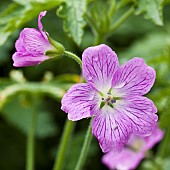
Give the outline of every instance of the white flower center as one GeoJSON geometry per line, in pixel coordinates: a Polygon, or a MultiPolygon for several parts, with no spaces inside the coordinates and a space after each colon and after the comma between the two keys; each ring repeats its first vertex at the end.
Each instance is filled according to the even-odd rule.
{"type": "Polygon", "coordinates": [[[101,109],[105,106],[110,106],[108,107],[114,108],[117,102],[121,100],[122,99],[121,95],[116,92],[116,89],[114,89],[110,88],[107,92],[104,90],[103,91],[105,92],[101,93],[103,92],[99,92],[100,102],[100,109],[101,109]]]}
{"type": "Polygon", "coordinates": [[[140,152],[140,151],[144,145],[145,144],[144,139],[140,138],[137,138],[133,141],[134,142],[126,146],[128,148],[134,151],[135,152],[140,152]]]}

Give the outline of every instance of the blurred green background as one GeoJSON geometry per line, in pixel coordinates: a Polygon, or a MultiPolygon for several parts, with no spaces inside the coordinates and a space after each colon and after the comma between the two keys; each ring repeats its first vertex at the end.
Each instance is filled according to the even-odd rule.
{"type": "MultiPolygon", "coordinates": [[[[81,70],[76,62],[65,56],[57,60],[51,61],[47,61],[35,67],[19,68],[14,68],[11,57],[15,50],[15,42],[19,36],[20,31],[26,27],[30,27],[37,28],[37,18],[40,11],[47,10],[47,14],[42,20],[44,28],[52,38],[63,44],[66,49],[76,54],[81,58],[82,51],[89,46],[104,43],[110,46],[118,55],[121,64],[134,57],[140,57],[144,58],[147,64],[151,66],[156,70],[157,74],[156,82],[150,93],[147,96],[152,99],[158,108],[159,122],[160,127],[165,130],[165,136],[162,142],[153,148],[153,156],[142,161],[139,169],[154,169],[170,170],[170,147],[169,143],[170,139],[170,112],[169,108],[170,104],[170,7],[170,1],[154,0],[149,7],[147,0],[145,5],[142,0],[116,0],[111,1],[100,0],[96,1],[90,0],[69,0],[65,1],[49,0],[37,0],[33,1],[29,0],[21,1],[23,0],[0,0],[0,103],[0,170],[21,170],[25,169],[26,153],[26,143],[27,135],[31,122],[31,112],[36,112],[37,116],[36,136],[35,149],[35,170],[48,170],[52,169],[59,142],[67,115],[60,110],[61,105],[60,102],[61,98],[65,92],[71,85],[80,81],[81,70]],[[121,23],[117,29],[109,32],[109,30],[116,21],[132,7],[136,10],[121,23]],[[110,11],[110,16],[107,15],[111,8],[116,12],[110,11]]],[[[76,123],[76,127],[69,147],[64,165],[64,170],[73,170],[79,155],[88,124],[89,120],[85,119],[76,123]]],[[[94,137],[84,169],[85,170],[102,170],[107,169],[101,162],[102,153],[97,141],[94,137]]]]}

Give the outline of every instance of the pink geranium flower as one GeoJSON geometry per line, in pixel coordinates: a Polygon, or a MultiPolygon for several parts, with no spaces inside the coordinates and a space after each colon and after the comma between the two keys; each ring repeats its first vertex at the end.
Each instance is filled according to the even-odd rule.
{"type": "Polygon", "coordinates": [[[151,136],[146,137],[142,137],[134,135],[131,136],[130,139],[125,147],[122,151],[118,153],[118,152],[116,153],[112,151],[107,153],[103,156],[102,161],[109,169],[114,170],[135,170],[141,161],[145,156],[145,152],[150,149],[157,143],[163,139],[164,134],[157,126],[151,136]]]}
{"type": "Polygon", "coordinates": [[[156,116],[157,109],[152,101],[142,95],[146,94],[150,90],[154,83],[155,79],[155,73],[154,69],[146,65],[143,59],[139,58],[134,58],[120,67],[117,56],[115,52],[111,48],[106,45],[100,45],[98,46],[88,48],[83,52],[82,59],[82,64],[83,74],[87,83],[80,83],[72,86],[63,97],[62,102],[62,108],[68,115],[68,119],[75,121],[85,118],[94,116],[92,123],[92,132],[98,140],[103,152],[107,152],[113,150],[121,150],[123,146],[127,143],[129,136],[133,133],[137,135],[146,136],[150,135],[152,132],[158,119],[157,114],[156,116]]]}
{"type": "Polygon", "coordinates": [[[43,32],[43,27],[41,22],[42,16],[43,18],[46,14],[46,11],[42,12],[41,12],[38,18],[38,26],[39,30],[32,28],[25,28],[21,31],[19,39],[16,41],[15,45],[17,52],[14,53],[12,57],[12,58],[14,62],[13,66],[18,67],[33,66],[39,64],[45,60],[47,60],[49,57],[45,55],[45,52],[49,50],[53,50],[54,49],[52,45],[51,45],[45,32],[43,32]]]}

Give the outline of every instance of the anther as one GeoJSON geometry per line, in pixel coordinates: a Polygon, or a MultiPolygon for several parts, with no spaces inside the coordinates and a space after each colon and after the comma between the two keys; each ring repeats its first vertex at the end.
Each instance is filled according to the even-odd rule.
{"type": "Polygon", "coordinates": [[[111,103],[116,103],[116,100],[111,100],[111,103]]]}

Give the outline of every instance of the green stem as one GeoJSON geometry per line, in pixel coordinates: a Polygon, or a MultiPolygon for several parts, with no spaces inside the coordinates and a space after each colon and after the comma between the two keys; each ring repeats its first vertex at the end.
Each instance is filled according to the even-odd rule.
{"type": "MultiPolygon", "coordinates": [[[[26,165],[26,170],[34,170],[34,140],[36,125],[37,115],[35,111],[33,111],[31,117],[32,115],[30,130],[28,131],[27,140],[27,147],[26,158],[27,156],[26,165]]],[[[35,105],[34,107],[36,107],[35,105]]]]}
{"type": "Polygon", "coordinates": [[[87,20],[87,21],[91,28],[94,34],[97,34],[95,33],[99,32],[97,24],[97,22],[94,22],[94,20],[93,16],[89,13],[88,12],[85,16],[87,20]]]}
{"type": "Polygon", "coordinates": [[[119,19],[119,20],[114,23],[110,28],[108,32],[108,36],[110,36],[110,34],[111,34],[123,23],[124,23],[125,20],[134,13],[135,10],[134,7],[132,7],[124,13],[119,19]]]}
{"type": "Polygon", "coordinates": [[[70,52],[66,51],[64,51],[64,55],[65,54],[69,57],[75,60],[80,66],[81,69],[82,67],[82,62],[80,58],[76,55],[70,52]]]}
{"type": "Polygon", "coordinates": [[[104,35],[103,33],[97,33],[95,37],[94,45],[98,45],[103,41],[105,40],[104,35]]]}
{"type": "Polygon", "coordinates": [[[109,8],[108,16],[111,21],[112,17],[116,10],[116,2],[117,1],[113,0],[110,7],[109,8]]]}
{"type": "Polygon", "coordinates": [[[88,152],[92,137],[92,134],[91,129],[92,131],[91,123],[93,118],[92,118],[89,125],[86,135],[83,145],[79,158],[77,162],[75,170],[81,170],[83,166],[87,156],[88,152]]]}
{"type": "Polygon", "coordinates": [[[56,159],[54,165],[53,170],[61,170],[63,166],[64,162],[64,160],[66,153],[68,144],[70,140],[70,138],[72,134],[75,124],[75,123],[67,119],[65,125],[64,129],[60,143],[56,159]]]}
{"type": "Polygon", "coordinates": [[[170,128],[167,128],[165,136],[159,147],[157,152],[157,156],[163,158],[166,156],[168,143],[169,143],[170,129],[170,128]]]}

